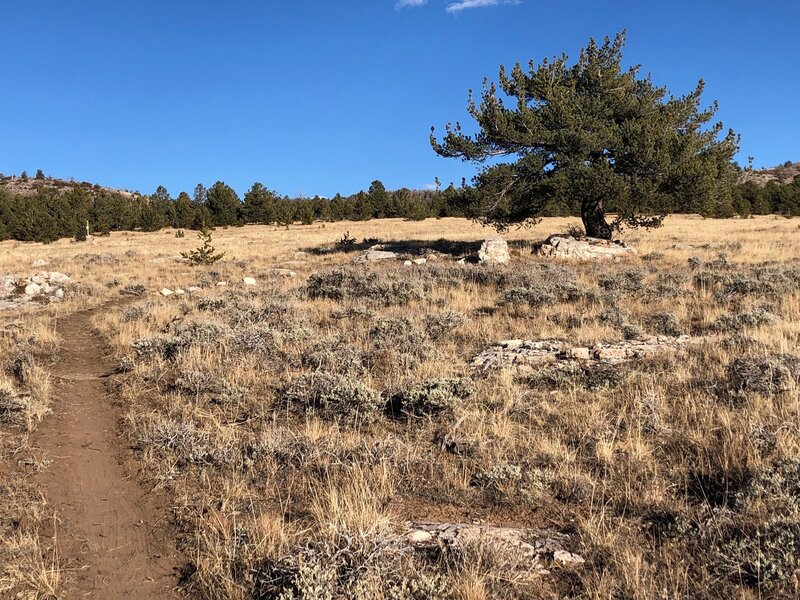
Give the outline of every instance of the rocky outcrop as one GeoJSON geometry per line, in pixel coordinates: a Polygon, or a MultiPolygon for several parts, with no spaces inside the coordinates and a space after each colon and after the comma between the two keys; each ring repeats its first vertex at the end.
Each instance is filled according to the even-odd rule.
{"type": "Polygon", "coordinates": [[[519,570],[532,575],[547,575],[551,567],[579,566],[585,562],[584,558],[568,550],[569,536],[550,530],[503,527],[495,527],[478,524],[423,522],[408,522],[406,526],[405,541],[414,548],[427,552],[455,552],[460,553],[471,548],[485,547],[491,550],[495,558],[508,569],[519,570]]]}
{"type": "Polygon", "coordinates": [[[489,347],[470,360],[470,366],[482,371],[510,368],[524,371],[550,363],[561,363],[573,361],[604,363],[616,363],[638,359],[656,355],[673,353],[692,343],[698,343],[701,339],[688,336],[671,337],[667,336],[660,336],[642,340],[632,340],[613,343],[598,343],[592,346],[574,346],[558,340],[506,340],[489,347]]]}
{"type": "Polygon", "coordinates": [[[554,258],[584,260],[620,260],[624,257],[637,256],[637,250],[619,241],[611,241],[594,238],[576,238],[571,236],[553,235],[534,247],[534,253],[540,256],[554,258]]]}
{"type": "Polygon", "coordinates": [[[41,271],[29,277],[22,277],[6,276],[0,277],[0,309],[14,308],[34,304],[45,304],[63,299],[65,294],[64,287],[71,282],[70,277],[60,272],[41,271]]]}
{"type": "Polygon", "coordinates": [[[510,261],[510,255],[507,242],[503,239],[499,237],[485,239],[478,252],[478,259],[480,263],[491,264],[508,264],[510,261]]]}

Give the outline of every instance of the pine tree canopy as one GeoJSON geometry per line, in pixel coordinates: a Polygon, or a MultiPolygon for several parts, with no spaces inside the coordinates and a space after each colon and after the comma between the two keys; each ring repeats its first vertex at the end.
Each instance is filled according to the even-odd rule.
{"type": "Polygon", "coordinates": [[[497,85],[484,80],[480,103],[476,103],[470,89],[468,110],[480,129],[476,135],[463,134],[461,124],[448,125],[441,143],[431,130],[431,146],[442,157],[454,157],[484,165],[474,181],[479,192],[473,212],[478,219],[501,230],[511,224],[535,224],[548,204],[559,203],[579,207],[588,236],[610,239],[613,230],[623,226],[657,227],[677,202],[707,210],[710,205],[729,205],[735,166],[732,161],[740,139],[731,129],[724,136],[722,123],[711,124],[718,104],[701,109],[702,79],[693,92],[677,98],[639,73],[640,67],[623,68],[621,55],[625,40],[624,31],[600,45],[591,39],[572,66],[565,55],[536,64],[531,60],[527,71],[518,64],[509,72],[501,66],[497,85]],[[607,210],[617,215],[610,225],[604,217],[607,210]]]}

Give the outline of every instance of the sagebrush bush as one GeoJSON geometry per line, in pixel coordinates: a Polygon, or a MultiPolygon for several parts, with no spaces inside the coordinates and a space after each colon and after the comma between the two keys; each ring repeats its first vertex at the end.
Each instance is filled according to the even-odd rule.
{"type": "Polygon", "coordinates": [[[403,305],[414,299],[420,299],[425,297],[425,290],[420,280],[413,279],[396,274],[391,275],[351,268],[339,268],[328,271],[313,274],[309,277],[306,287],[306,293],[311,298],[325,298],[340,301],[348,299],[359,301],[370,301],[376,304],[386,306],[403,305]]]}
{"type": "Polygon", "coordinates": [[[737,357],[727,366],[727,380],[731,391],[738,393],[748,392],[766,394],[774,394],[788,391],[794,388],[800,381],[800,357],[787,354],[774,353],[763,357],[737,357]]]}
{"type": "Polygon", "coordinates": [[[734,315],[730,314],[721,315],[712,323],[711,328],[714,331],[730,333],[736,333],[748,328],[757,327],[776,322],[780,319],[770,311],[770,307],[764,306],[756,306],[751,309],[734,315]]]}
{"type": "Polygon", "coordinates": [[[470,378],[443,378],[429,381],[416,386],[405,392],[399,393],[395,401],[404,413],[419,416],[425,415],[429,416],[444,412],[450,412],[462,405],[464,401],[475,392],[475,386],[470,378]]]}
{"type": "Polygon", "coordinates": [[[25,414],[27,411],[29,403],[29,398],[23,396],[18,393],[10,383],[4,381],[0,383],[0,423],[7,424],[21,424],[25,419],[25,414]]]}
{"type": "Polygon", "coordinates": [[[348,424],[371,423],[378,419],[385,405],[380,393],[361,382],[345,376],[322,372],[315,372],[299,376],[284,392],[284,397],[287,402],[301,406],[305,410],[329,419],[338,420],[348,424]]]}
{"type": "Polygon", "coordinates": [[[667,312],[658,312],[644,317],[643,322],[645,326],[651,331],[656,334],[676,337],[681,335],[682,331],[680,327],[677,319],[674,314],[667,312]]]}
{"type": "Polygon", "coordinates": [[[639,292],[643,287],[643,283],[647,273],[641,269],[632,269],[618,272],[613,274],[603,275],[598,279],[598,283],[601,288],[608,291],[631,293],[639,292]]]}
{"type": "Polygon", "coordinates": [[[521,481],[523,477],[523,472],[521,467],[513,464],[502,463],[492,467],[487,470],[474,474],[470,481],[472,486],[496,490],[499,490],[511,484],[515,484],[521,481]]]}
{"type": "Polygon", "coordinates": [[[430,339],[437,340],[443,337],[448,333],[464,324],[467,320],[464,315],[455,311],[449,310],[434,314],[427,315],[424,321],[425,332],[430,339]]]}

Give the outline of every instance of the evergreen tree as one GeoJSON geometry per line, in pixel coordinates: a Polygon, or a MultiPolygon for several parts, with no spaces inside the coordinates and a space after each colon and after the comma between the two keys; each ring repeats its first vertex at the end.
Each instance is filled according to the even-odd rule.
{"type": "Polygon", "coordinates": [[[238,197],[234,190],[219,180],[207,191],[207,196],[206,205],[211,215],[211,222],[216,226],[225,226],[234,225],[239,222],[241,205],[238,197]]]}
{"type": "Polygon", "coordinates": [[[365,218],[372,218],[372,216],[380,218],[387,216],[387,212],[389,195],[383,183],[379,180],[374,180],[371,184],[367,192],[370,205],[370,216],[365,218]]]}
{"type": "Polygon", "coordinates": [[[295,213],[296,219],[300,221],[303,225],[309,225],[313,224],[315,217],[312,205],[310,201],[304,200],[296,203],[297,205],[295,213]]]}
{"type": "Polygon", "coordinates": [[[194,221],[196,207],[189,196],[186,192],[181,192],[174,203],[172,214],[173,214],[172,227],[178,229],[186,229],[191,228],[194,221]]]}
{"type": "Polygon", "coordinates": [[[431,132],[431,143],[437,154],[482,163],[490,158],[509,157],[514,160],[485,167],[475,179],[480,193],[479,219],[500,229],[514,223],[529,223],[541,216],[548,203],[579,199],[582,220],[589,236],[609,239],[615,226],[658,226],[675,198],[687,198],[694,203],[718,202],[721,189],[733,186],[732,158],[737,150],[738,138],[731,130],[721,140],[722,124],[707,126],[716,113],[716,104],[707,109],[700,109],[703,81],[686,96],[674,97],[647,78],[639,77],[639,67],[622,68],[624,32],[600,45],[591,39],[575,64],[569,66],[566,54],[536,66],[532,61],[527,72],[518,64],[508,73],[500,68],[499,85],[485,83],[480,103],[476,104],[470,93],[469,112],[481,130],[474,136],[464,135],[460,125],[448,126],[441,144],[431,132]],[[606,209],[613,206],[618,215],[612,225],[605,220],[606,209]]]}
{"type": "Polygon", "coordinates": [[[277,199],[277,194],[269,190],[259,182],[255,182],[245,195],[242,205],[242,215],[245,222],[250,223],[256,223],[269,224],[275,222],[276,218],[275,209],[275,203],[277,199]]]}
{"type": "Polygon", "coordinates": [[[208,191],[202,183],[198,183],[195,187],[193,195],[194,202],[200,205],[204,205],[207,200],[208,191]]]}

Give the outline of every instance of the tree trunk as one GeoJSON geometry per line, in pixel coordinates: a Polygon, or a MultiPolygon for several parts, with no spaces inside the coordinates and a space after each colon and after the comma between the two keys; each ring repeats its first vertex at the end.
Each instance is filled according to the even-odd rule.
{"type": "Polygon", "coordinates": [[[603,205],[602,200],[587,200],[582,203],[581,214],[582,220],[588,237],[610,240],[612,236],[612,228],[605,220],[603,205]]]}

